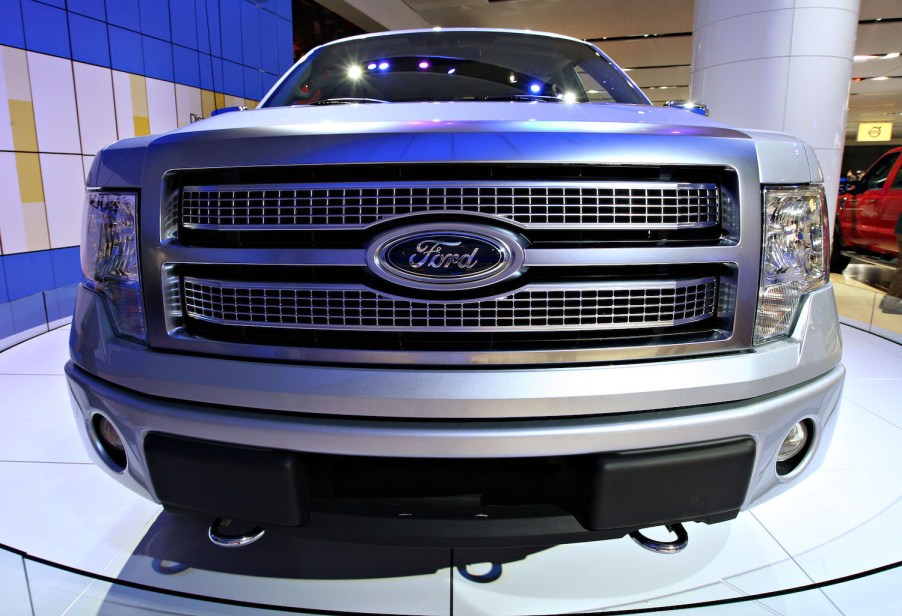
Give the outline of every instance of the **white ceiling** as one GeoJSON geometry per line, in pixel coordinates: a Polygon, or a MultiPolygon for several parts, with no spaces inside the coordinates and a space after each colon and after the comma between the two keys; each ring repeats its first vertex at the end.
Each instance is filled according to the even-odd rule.
{"type": "MultiPolygon", "coordinates": [[[[371,30],[374,24],[360,24],[360,13],[368,14],[388,29],[425,25],[451,27],[503,27],[550,31],[590,40],[600,47],[631,76],[653,102],[659,104],[671,99],[688,99],[692,53],[691,33],[695,0],[318,0],[335,11],[371,30]],[[390,23],[391,14],[403,15],[403,21],[390,23]]],[[[858,123],[864,121],[894,121],[893,144],[902,143],[902,56],[890,59],[874,59],[855,62],[850,90],[847,144],[854,144],[858,123]],[[874,77],[889,77],[884,80],[873,80],[874,77]]],[[[859,24],[855,55],[883,55],[902,52],[902,20],[859,24]]],[[[861,0],[860,21],[902,19],[902,0],[861,0]]]]}

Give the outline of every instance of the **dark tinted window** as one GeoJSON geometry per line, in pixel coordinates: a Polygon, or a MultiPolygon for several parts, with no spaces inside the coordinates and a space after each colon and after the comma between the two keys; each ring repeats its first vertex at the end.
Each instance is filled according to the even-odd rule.
{"type": "Polygon", "coordinates": [[[879,160],[867,173],[864,178],[864,185],[866,190],[878,190],[883,188],[888,176],[892,169],[899,155],[897,152],[886,156],[879,160]]]}

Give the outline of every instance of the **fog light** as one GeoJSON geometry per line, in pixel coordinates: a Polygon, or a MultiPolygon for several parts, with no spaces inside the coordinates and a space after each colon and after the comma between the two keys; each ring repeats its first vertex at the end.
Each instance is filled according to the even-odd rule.
{"type": "Polygon", "coordinates": [[[779,475],[784,476],[796,470],[805,457],[810,443],[811,429],[810,420],[804,420],[795,424],[790,430],[784,439],[778,452],[776,468],[779,475]]]}
{"type": "Polygon", "coordinates": [[[807,442],[808,435],[806,426],[801,422],[794,425],[785,438],[778,453],[777,460],[781,462],[790,459],[801,451],[807,442]]]}
{"type": "Polygon", "coordinates": [[[127,459],[125,447],[118,432],[109,420],[98,414],[93,419],[93,425],[101,453],[105,455],[109,464],[114,470],[121,471],[126,467],[127,459]]]}

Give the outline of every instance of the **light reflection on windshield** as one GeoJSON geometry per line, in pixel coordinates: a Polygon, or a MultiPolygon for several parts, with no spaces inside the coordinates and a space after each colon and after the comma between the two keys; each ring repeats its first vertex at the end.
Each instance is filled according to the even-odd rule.
{"type": "Polygon", "coordinates": [[[264,103],[264,107],[352,102],[465,101],[538,101],[571,103],[604,102],[648,104],[647,100],[631,81],[593,47],[578,41],[530,33],[463,30],[444,30],[392,34],[354,38],[325,46],[311,52],[264,103]]]}

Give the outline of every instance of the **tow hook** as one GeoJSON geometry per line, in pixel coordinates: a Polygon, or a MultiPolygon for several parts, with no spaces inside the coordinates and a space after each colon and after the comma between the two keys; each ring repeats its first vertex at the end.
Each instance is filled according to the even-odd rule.
{"type": "Polygon", "coordinates": [[[216,518],[211,525],[208,531],[208,536],[211,542],[218,547],[231,548],[235,548],[244,547],[255,542],[263,536],[266,530],[261,527],[256,527],[247,533],[241,534],[227,534],[223,531],[231,525],[232,520],[228,518],[216,518]]]}
{"type": "Polygon", "coordinates": [[[634,531],[629,534],[631,538],[644,548],[656,553],[667,554],[675,554],[686,548],[688,544],[688,534],[682,523],[666,524],[666,529],[670,532],[676,535],[675,539],[669,542],[654,540],[647,537],[640,531],[634,531]]]}

